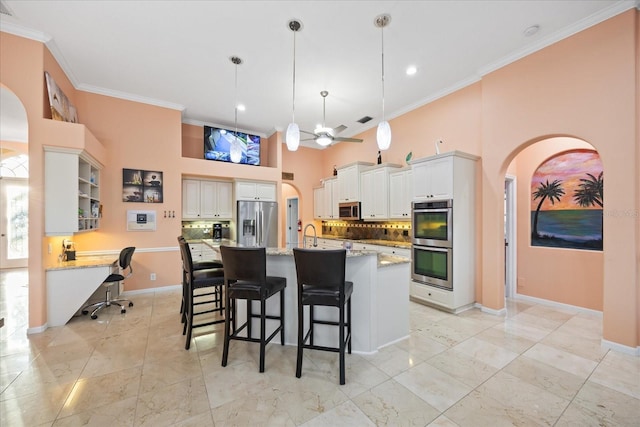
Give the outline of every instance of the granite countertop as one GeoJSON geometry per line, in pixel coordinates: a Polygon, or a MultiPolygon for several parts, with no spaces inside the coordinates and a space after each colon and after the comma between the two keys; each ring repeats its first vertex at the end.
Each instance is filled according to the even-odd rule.
{"type": "MultiPolygon", "coordinates": [[[[293,256],[293,250],[284,248],[266,248],[267,255],[280,256],[293,256]]],[[[374,255],[378,255],[377,251],[371,250],[351,250],[347,252],[347,257],[356,257],[374,255]]],[[[322,250],[321,248],[316,250],[322,250]]]]}
{"type": "Polygon", "coordinates": [[[76,260],[72,261],[62,261],[47,265],[45,269],[47,271],[71,269],[88,268],[108,266],[114,264],[118,261],[118,255],[93,255],[89,256],[78,256],[76,260]]]}
{"type": "MultiPolygon", "coordinates": [[[[378,268],[383,267],[400,264],[408,263],[411,261],[406,258],[392,255],[379,253],[378,251],[372,250],[349,250],[347,253],[347,257],[355,257],[377,255],[377,262],[378,268]]],[[[203,243],[214,249],[222,245],[236,246],[236,242],[231,240],[215,241],[211,239],[204,239],[196,241],[192,241],[192,243],[203,243]]],[[[293,250],[285,248],[266,248],[266,254],[270,256],[293,256],[293,250]]]]}

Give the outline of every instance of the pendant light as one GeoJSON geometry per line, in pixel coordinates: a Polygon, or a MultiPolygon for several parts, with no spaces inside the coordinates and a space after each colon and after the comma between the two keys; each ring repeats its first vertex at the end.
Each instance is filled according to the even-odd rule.
{"type": "Polygon", "coordinates": [[[381,33],[382,47],[381,52],[382,74],[382,121],[378,124],[377,131],[377,145],[380,150],[386,150],[390,147],[391,139],[391,131],[389,123],[385,119],[385,105],[384,62],[384,29],[390,22],[391,16],[387,14],[383,14],[376,17],[374,21],[375,26],[381,29],[381,33]]]}
{"type": "Polygon", "coordinates": [[[293,79],[292,112],[292,122],[288,125],[285,138],[286,144],[289,151],[295,151],[298,149],[300,141],[300,132],[299,127],[295,122],[295,95],[296,73],[296,33],[302,29],[302,25],[300,21],[294,19],[294,20],[289,21],[288,26],[293,33],[293,79]]]}
{"type": "Polygon", "coordinates": [[[234,163],[239,163],[242,159],[242,148],[238,138],[237,120],[238,110],[237,90],[238,86],[238,66],[242,63],[242,59],[233,55],[230,59],[235,66],[235,93],[234,114],[234,118],[235,130],[233,138],[230,144],[230,160],[234,163]]]}

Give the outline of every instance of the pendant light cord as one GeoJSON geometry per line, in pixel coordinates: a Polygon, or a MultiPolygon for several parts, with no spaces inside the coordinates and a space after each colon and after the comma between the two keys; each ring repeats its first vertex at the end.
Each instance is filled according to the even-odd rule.
{"type": "Polygon", "coordinates": [[[297,29],[292,32],[294,33],[293,42],[293,76],[292,105],[292,123],[295,123],[295,105],[296,83],[296,55],[295,57],[296,49],[296,35],[297,29]]]}
{"type": "Polygon", "coordinates": [[[238,84],[237,86],[238,78],[238,63],[236,60],[235,65],[235,92],[234,115],[235,135],[236,141],[238,136],[237,133],[237,123],[238,107],[237,102],[238,98],[237,94],[237,90],[238,84]]]}
{"type": "Polygon", "coordinates": [[[385,118],[385,79],[384,56],[384,26],[381,26],[381,43],[382,47],[381,52],[382,52],[381,56],[381,60],[382,90],[382,119],[384,122],[385,118]]]}

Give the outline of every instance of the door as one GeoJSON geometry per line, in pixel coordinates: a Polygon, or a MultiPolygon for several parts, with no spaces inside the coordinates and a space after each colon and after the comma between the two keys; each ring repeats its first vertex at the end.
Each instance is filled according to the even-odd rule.
{"type": "Polygon", "coordinates": [[[12,178],[2,177],[0,180],[0,217],[0,243],[2,246],[0,252],[0,268],[16,268],[27,267],[28,263],[28,184],[26,178],[12,178]]]}
{"type": "Polygon", "coordinates": [[[504,230],[505,252],[505,297],[508,298],[514,297],[516,293],[516,279],[517,275],[516,266],[516,259],[517,257],[516,246],[516,180],[515,176],[506,175],[505,180],[504,207],[504,230]]]}
{"type": "Polygon", "coordinates": [[[299,217],[298,208],[298,197],[294,198],[287,198],[287,221],[286,228],[287,232],[286,241],[286,247],[290,249],[298,247],[298,238],[299,234],[298,229],[298,221],[299,217]]]}

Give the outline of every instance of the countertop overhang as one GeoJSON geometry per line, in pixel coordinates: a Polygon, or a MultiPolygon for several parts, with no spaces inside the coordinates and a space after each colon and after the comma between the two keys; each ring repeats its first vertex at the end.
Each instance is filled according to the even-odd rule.
{"type": "MultiPolygon", "coordinates": [[[[383,267],[400,264],[408,263],[411,261],[407,258],[381,253],[374,250],[347,250],[347,257],[377,256],[377,261],[378,267],[383,267]]],[[[200,242],[205,244],[215,250],[218,250],[220,245],[236,246],[236,242],[231,240],[225,240],[202,239],[191,241],[192,243],[196,243],[200,242]]],[[[266,248],[266,254],[269,256],[293,256],[293,250],[286,248],[266,248]]],[[[324,249],[316,249],[320,251],[324,249]]]]}

